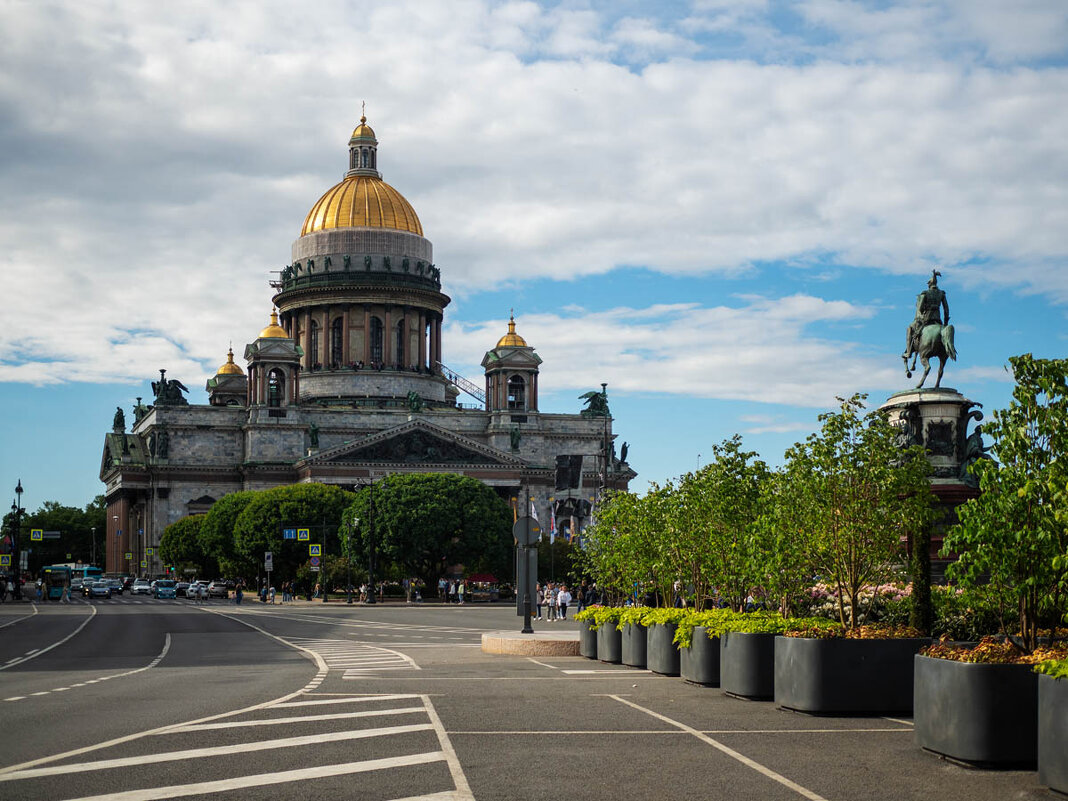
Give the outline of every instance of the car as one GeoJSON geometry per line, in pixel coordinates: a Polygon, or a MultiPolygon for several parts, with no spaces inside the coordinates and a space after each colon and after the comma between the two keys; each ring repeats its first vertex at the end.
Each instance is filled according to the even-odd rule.
{"type": "Polygon", "coordinates": [[[150,595],[152,591],[150,583],[144,579],[136,579],[133,583],[131,591],[132,595],[150,595]]]}
{"type": "Polygon", "coordinates": [[[187,597],[187,591],[191,585],[189,582],[180,581],[176,583],[175,588],[177,597],[187,597]]]}
{"type": "Polygon", "coordinates": [[[91,582],[86,582],[88,589],[88,596],[90,599],[95,598],[106,598],[110,599],[112,596],[112,589],[106,580],[96,580],[91,582]]]}
{"type": "Polygon", "coordinates": [[[83,589],[84,579],[80,578],[72,578],[69,589],[69,594],[71,597],[84,594],[83,589]]]}
{"type": "Polygon", "coordinates": [[[210,583],[207,588],[208,597],[217,598],[229,598],[230,582],[219,580],[217,580],[210,583]]]}
{"type": "Polygon", "coordinates": [[[158,599],[167,598],[173,599],[177,597],[176,586],[176,582],[170,580],[162,579],[156,581],[153,591],[154,597],[158,599]]]}
{"type": "Polygon", "coordinates": [[[121,595],[125,589],[125,582],[121,579],[115,578],[105,579],[111,588],[112,588],[113,594],[121,595]]]}

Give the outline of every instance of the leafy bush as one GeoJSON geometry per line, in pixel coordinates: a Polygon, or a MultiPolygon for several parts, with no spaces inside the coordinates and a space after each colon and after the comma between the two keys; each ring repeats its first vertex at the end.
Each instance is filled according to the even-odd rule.
{"type": "Polygon", "coordinates": [[[592,606],[575,615],[573,619],[588,621],[590,630],[595,632],[603,625],[610,623],[614,624],[618,629],[624,608],[622,607],[592,606]]]}
{"type": "Polygon", "coordinates": [[[1039,646],[1029,653],[1024,653],[1010,639],[988,636],[982,638],[977,646],[972,647],[956,645],[943,640],[921,649],[920,653],[930,657],[968,663],[1007,664],[1030,664],[1051,663],[1062,660],[1068,666],[1068,645],[1063,644],[1056,646],[1039,646]]]}
{"type": "Polygon", "coordinates": [[[1035,672],[1045,674],[1051,676],[1056,679],[1064,679],[1068,678],[1068,658],[1062,659],[1051,659],[1043,661],[1035,665],[1035,672]]]}

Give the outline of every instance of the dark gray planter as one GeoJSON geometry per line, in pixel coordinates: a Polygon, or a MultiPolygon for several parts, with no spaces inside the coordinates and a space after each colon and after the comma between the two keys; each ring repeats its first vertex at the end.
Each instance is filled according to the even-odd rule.
{"type": "Polygon", "coordinates": [[[647,668],[654,673],[671,676],[678,676],[680,672],[680,657],[678,647],[673,640],[677,625],[672,623],[650,625],[647,630],[647,668]]]}
{"type": "Polygon", "coordinates": [[[1038,777],[1040,783],[1060,792],[1068,794],[1068,679],[1056,679],[1047,675],[1040,675],[1038,685],[1038,777]]]}
{"type": "Polygon", "coordinates": [[[740,697],[753,700],[770,700],[774,698],[775,678],[775,633],[725,632],[720,639],[720,687],[725,692],[740,697]]]}
{"type": "Polygon", "coordinates": [[[709,639],[706,627],[696,625],[693,630],[691,647],[679,649],[680,674],[685,681],[706,686],[719,686],[721,679],[720,638],[709,639]]]}
{"type": "Polygon", "coordinates": [[[597,629],[597,657],[600,661],[617,664],[621,662],[622,655],[621,650],[621,632],[614,621],[607,621],[597,629]]]}
{"type": "Polygon", "coordinates": [[[591,659],[597,659],[597,632],[590,629],[590,622],[587,620],[581,620],[579,626],[579,654],[584,657],[591,659]]]}
{"type": "Polygon", "coordinates": [[[775,644],[774,700],[781,707],[816,714],[910,714],[913,707],[913,659],[919,649],[929,643],[930,639],[811,639],[776,636],[775,644]]]}
{"type": "Polygon", "coordinates": [[[644,625],[636,623],[626,623],[621,632],[621,644],[622,664],[639,668],[645,668],[647,663],[647,630],[644,625]]]}
{"type": "Polygon", "coordinates": [[[1035,768],[1037,756],[1038,706],[1037,677],[1031,665],[974,663],[965,663],[917,655],[915,659],[915,713],[914,718],[916,743],[923,748],[954,759],[982,766],[1035,768]]]}

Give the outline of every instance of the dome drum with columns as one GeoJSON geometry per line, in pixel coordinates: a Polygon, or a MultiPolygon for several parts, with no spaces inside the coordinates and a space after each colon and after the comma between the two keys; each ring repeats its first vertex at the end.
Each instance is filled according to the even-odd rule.
{"type": "Polygon", "coordinates": [[[162,566],[148,549],[158,545],[164,528],[184,516],[207,511],[216,500],[232,492],[312,481],[350,486],[397,472],[452,472],[479,478],[508,500],[528,493],[543,520],[564,495],[589,501],[603,486],[624,490],[636,473],[611,455],[612,419],[540,412],[538,389],[540,357],[518,332],[514,314],[505,333],[483,359],[484,389],[443,366],[442,323],[449,297],[441,292],[441,276],[415,210],[378,172],[377,137],[363,118],[350,139],[346,175],[313,205],[292,248],[292,262],[275,282],[271,320],[244,349],[244,369],[235,362],[233,350],[206,385],[208,403],[137,405],[133,429],[106,433],[100,470],[108,505],[107,571],[133,573],[144,559],[147,574],[158,574],[162,566]],[[555,462],[559,455],[582,455],[584,489],[555,493],[555,462]],[[461,388],[480,404],[457,403],[461,388]]]}

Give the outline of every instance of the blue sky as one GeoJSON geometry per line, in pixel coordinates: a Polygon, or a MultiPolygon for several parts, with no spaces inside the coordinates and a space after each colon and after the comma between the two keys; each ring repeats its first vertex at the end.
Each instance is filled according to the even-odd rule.
{"type": "Polygon", "coordinates": [[[1017,352],[1064,357],[1068,292],[1068,9],[1062,1],[854,2],[848,0],[504,3],[464,2],[320,3],[313,10],[283,2],[185,3],[171,9],[136,3],[6,4],[0,14],[10,44],[0,53],[1,253],[9,290],[0,337],[0,487],[22,480],[29,509],[49,499],[82,506],[103,489],[97,478],[102,442],[117,404],[128,411],[162,367],[191,388],[190,402],[205,402],[204,381],[268,321],[271,271],[281,269],[307,210],[345,169],[346,143],[363,103],[380,140],[379,168],[417,210],[452,302],[447,311],[443,361],[479,383],[481,355],[503,334],[511,308],[520,332],[542,357],[542,410],[578,412],[578,395],[607,381],[616,431],[628,443],[638,491],[703,464],[714,444],[737,432],[772,464],[841,396],[866,391],[875,403],[908,386],[899,357],[916,296],[934,268],[941,270],[960,354],[943,381],[990,409],[1005,405],[1012,387],[1006,359],[1017,352]]]}

